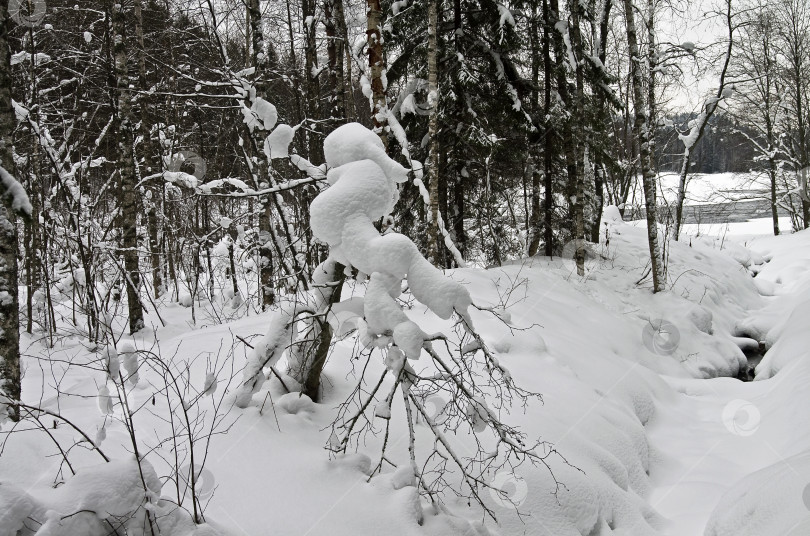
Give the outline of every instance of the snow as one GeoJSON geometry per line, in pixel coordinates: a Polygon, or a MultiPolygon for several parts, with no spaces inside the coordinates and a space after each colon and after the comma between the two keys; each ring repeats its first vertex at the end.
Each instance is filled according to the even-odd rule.
{"type": "Polygon", "coordinates": [[[504,24],[508,24],[514,28],[516,24],[513,16],[510,10],[505,6],[501,4],[497,5],[500,16],[499,27],[503,28],[504,24]]]}
{"type": "Polygon", "coordinates": [[[415,97],[413,93],[409,93],[403,100],[399,108],[401,116],[411,113],[417,115],[417,109],[415,101],[415,97]]]}
{"type": "Polygon", "coordinates": [[[387,179],[399,183],[407,181],[407,170],[401,165],[387,156],[384,145],[377,135],[358,123],[349,123],[340,127],[327,137],[324,143],[324,154],[329,168],[336,168],[348,163],[369,160],[373,162],[382,169],[387,179]]]}
{"type": "Polygon", "coordinates": [[[267,332],[261,341],[255,345],[248,358],[248,362],[243,372],[243,381],[237,392],[235,404],[239,407],[244,408],[248,406],[254,393],[261,387],[263,380],[263,369],[272,367],[277,363],[286,348],[286,341],[295,339],[295,325],[289,321],[295,316],[292,311],[280,311],[273,319],[267,332]]]}
{"type": "Polygon", "coordinates": [[[289,155],[289,146],[293,139],[296,129],[285,124],[279,124],[265,140],[266,147],[265,152],[269,153],[269,157],[272,159],[287,158],[289,155]]]}
{"type": "Polygon", "coordinates": [[[60,536],[64,535],[101,536],[109,534],[111,523],[130,535],[149,535],[146,518],[147,512],[152,512],[156,530],[179,536],[215,536],[220,534],[208,525],[195,526],[184,511],[175,508],[168,502],[155,500],[163,485],[149,462],[128,459],[82,468],[62,486],[55,489],[43,488],[37,490],[36,497],[12,485],[0,484],[0,501],[10,506],[0,516],[0,527],[5,535],[21,530],[26,534],[25,528],[36,527],[36,519],[41,525],[35,529],[38,536],[60,536]]]}
{"type": "Polygon", "coordinates": [[[132,340],[121,340],[118,345],[118,353],[122,360],[122,364],[127,374],[125,378],[130,384],[135,385],[138,383],[139,377],[138,371],[139,367],[138,355],[136,349],[132,340]]]}
{"type": "Polygon", "coordinates": [[[21,51],[11,55],[10,64],[13,66],[24,62],[33,61],[38,65],[42,65],[51,61],[52,58],[48,55],[44,53],[37,53],[33,55],[26,51],[21,51]]]}
{"type": "Polygon", "coordinates": [[[199,182],[196,176],[180,171],[163,171],[163,177],[167,182],[185,187],[186,188],[193,189],[197,187],[199,182]]]}
{"type": "Polygon", "coordinates": [[[10,196],[12,200],[12,210],[29,215],[32,213],[32,206],[24,188],[9,172],[0,166],[0,180],[4,190],[4,195],[10,196]]]}
{"type": "MultiPolygon", "coordinates": [[[[332,253],[371,275],[367,283],[350,281],[343,288],[344,301],[327,316],[341,335],[325,366],[323,403],[286,391],[269,367],[284,371],[287,347],[296,335],[289,320],[301,311],[286,301],[272,311],[227,322],[192,325],[188,308],[163,306],[166,325],[92,352],[70,336],[50,348],[23,332],[26,400],[64,414],[89,434],[113,460],[108,465],[88,446],[70,451],[77,474],[71,477],[48,436],[39,428],[7,435],[0,460],[0,533],[15,533],[30,516],[56,534],[93,534],[105,517],[156,514],[165,535],[266,534],[270,510],[274,533],[347,536],[361,534],[469,536],[478,535],[762,536],[807,534],[810,473],[810,360],[807,321],[810,286],[810,232],[768,238],[769,219],[709,229],[686,226],[684,241],[669,244],[668,291],[654,296],[641,278],[645,268],[646,231],[641,225],[623,223],[616,206],[605,209],[603,240],[586,262],[586,277],[577,277],[572,259],[534,257],[487,270],[466,268],[441,272],[422,262],[403,234],[381,234],[368,223],[385,215],[396,200],[396,186],[407,170],[381,153],[375,137],[352,125],[326,141],[329,185],[311,210],[315,235],[332,245],[332,253]],[[501,363],[522,387],[542,394],[544,400],[504,414],[505,422],[552,443],[557,453],[545,458],[562,486],[557,488],[544,467],[527,465],[492,471],[484,498],[499,520],[482,522],[482,511],[448,491],[440,508],[419,497],[410,465],[401,400],[377,395],[368,407],[369,430],[355,452],[329,457],[322,447],[337,440],[331,425],[337,408],[359,388],[365,394],[382,371],[423,364],[412,359],[427,333],[453,333],[452,309],[466,312],[501,363]],[[189,401],[197,391],[207,412],[221,395],[231,426],[227,434],[213,437],[204,465],[193,468],[204,482],[206,526],[190,522],[188,497],[177,509],[171,446],[158,440],[170,431],[160,374],[145,365],[158,352],[189,378],[189,401]],[[128,432],[120,420],[119,381],[110,382],[100,360],[114,354],[129,378],[135,370],[141,379],[126,386],[132,403],[143,409],[134,417],[148,486],[143,490],[128,432]],[[756,371],[757,381],[744,383],[732,378],[747,362],[740,347],[749,349],[761,340],[768,351],[756,371]],[[233,346],[235,380],[209,361],[216,348],[233,346]],[[357,358],[360,348],[389,337],[397,342],[370,359],[367,372],[357,358]],[[369,480],[385,435],[392,464],[369,480]],[[34,356],[46,352],[52,359],[46,364],[34,356]],[[251,343],[253,350],[235,339],[236,334],[251,343]],[[68,360],[88,366],[67,368],[68,360]],[[494,313],[468,306],[494,307],[494,313]]],[[[424,401],[430,420],[441,421],[452,410],[479,416],[494,404],[486,397],[457,409],[440,391],[424,401]]],[[[432,449],[433,439],[420,421],[415,446],[419,463],[432,449]]],[[[61,445],[71,445],[78,434],[64,423],[50,430],[51,419],[42,420],[61,445]]],[[[446,436],[461,449],[475,449],[472,436],[463,430],[446,436]]],[[[458,474],[446,474],[449,484],[459,489],[458,474]]],[[[427,378],[436,371],[426,367],[418,372],[427,378]]],[[[280,373],[288,387],[295,381],[280,373]]]]}
{"type": "Polygon", "coordinates": [[[810,452],[805,452],[776,463],[747,476],[733,486],[723,497],[708,522],[704,536],[755,536],[767,534],[778,534],[788,536],[798,536],[809,533],[810,523],[810,452]]]}
{"type": "Polygon", "coordinates": [[[403,8],[407,7],[409,0],[397,0],[392,3],[391,8],[392,15],[397,16],[403,8]]]}
{"type": "Polygon", "coordinates": [[[199,184],[195,187],[203,193],[209,193],[218,188],[228,185],[244,192],[249,192],[253,191],[245,182],[234,178],[227,178],[225,179],[218,179],[210,181],[204,184],[199,184]]]}
{"type": "Polygon", "coordinates": [[[278,114],[275,106],[261,97],[256,96],[252,101],[251,107],[242,106],[243,121],[248,127],[251,133],[257,128],[260,130],[272,130],[278,120],[278,114]]]}
{"type": "Polygon", "coordinates": [[[406,276],[413,295],[441,318],[446,319],[455,311],[464,314],[470,304],[469,295],[464,287],[449,279],[424,259],[409,238],[397,233],[379,234],[372,223],[389,214],[398,198],[396,183],[407,180],[407,170],[386,155],[379,137],[361,125],[353,123],[338,128],[325,139],[324,152],[330,169],[326,177],[331,186],[311,203],[311,227],[315,236],[330,245],[332,257],[346,266],[352,266],[371,276],[365,304],[365,313],[370,329],[378,335],[392,329],[394,339],[410,359],[418,356],[425,335],[405,317],[393,299],[399,292],[399,281],[406,276]]]}
{"type": "Polygon", "coordinates": [[[117,352],[114,346],[109,345],[105,348],[104,355],[105,370],[108,372],[108,379],[114,382],[119,379],[120,363],[117,352]]]}
{"type": "Polygon", "coordinates": [[[278,399],[277,404],[280,410],[292,415],[311,413],[315,411],[315,405],[309,397],[303,394],[297,393],[287,393],[278,399]]]}

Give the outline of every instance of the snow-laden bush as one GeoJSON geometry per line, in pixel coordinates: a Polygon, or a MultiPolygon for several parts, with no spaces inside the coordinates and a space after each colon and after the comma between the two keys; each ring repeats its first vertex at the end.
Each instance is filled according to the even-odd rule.
{"type": "MultiPolygon", "coordinates": [[[[475,499],[492,518],[494,514],[479,495],[482,488],[492,488],[486,476],[505,467],[512,468],[526,460],[543,464],[556,451],[544,442],[526,443],[523,433],[501,421],[500,415],[517,398],[522,404],[535,395],[519,389],[473,327],[471,310],[474,306],[466,288],[429,263],[408,236],[388,230],[381,234],[374,225],[378,220],[388,221],[398,198],[397,185],[408,180],[409,171],[388,156],[378,136],[357,122],[339,127],[324,142],[328,187],[313,200],[310,209],[313,236],[330,246],[330,257],[319,266],[313,277],[313,288],[294,302],[280,305],[264,338],[252,350],[235,400],[238,407],[246,407],[265,380],[263,370],[272,367],[286,354],[289,374],[312,396],[304,384],[319,374],[334,331],[341,336],[354,327],[366,360],[379,353],[384,364],[380,379],[368,380],[361,375],[357,383],[376,385],[370,392],[362,388],[339,407],[327,448],[336,453],[345,452],[368,429],[377,434],[369,420],[384,419],[387,439],[395,394],[400,390],[404,407],[404,423],[409,431],[410,467],[399,468],[410,475],[408,482],[435,503],[448,483],[442,476],[451,464],[461,470],[459,494],[475,499]],[[426,332],[405,313],[399,300],[404,282],[410,294],[442,320],[454,319],[456,336],[426,332]],[[347,276],[356,272],[358,283],[368,279],[364,297],[340,302],[340,266],[347,276]],[[424,421],[434,437],[434,450],[417,463],[414,423],[424,421]],[[469,454],[458,453],[445,432],[463,430],[476,436],[477,451],[469,454]],[[440,419],[426,406],[426,400],[438,394],[447,401],[440,419]],[[434,341],[441,341],[443,348],[433,348],[434,341]]],[[[386,440],[372,476],[382,470],[388,445],[386,440]]]]}
{"type": "Polygon", "coordinates": [[[162,483],[152,466],[144,460],[138,462],[134,459],[118,460],[82,469],[60,487],[42,492],[34,496],[11,484],[0,484],[0,504],[6,506],[0,514],[0,534],[17,534],[23,536],[107,536],[113,534],[125,534],[129,536],[143,536],[155,534],[170,534],[174,536],[215,536],[220,534],[209,525],[196,525],[187,512],[168,501],[160,499],[162,483]]]}

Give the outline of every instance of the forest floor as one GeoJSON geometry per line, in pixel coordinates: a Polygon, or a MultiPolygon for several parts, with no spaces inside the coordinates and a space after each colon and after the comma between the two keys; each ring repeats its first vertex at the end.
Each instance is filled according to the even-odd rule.
{"type": "MultiPolygon", "coordinates": [[[[384,366],[380,355],[358,358],[358,342],[353,335],[337,342],[325,369],[322,400],[317,404],[286,391],[280,380],[271,377],[246,410],[234,408],[232,394],[249,348],[268,328],[268,314],[223,321],[230,313],[225,300],[196,304],[196,325],[188,307],[166,302],[148,316],[151,327],[129,343],[171,365],[180,378],[180,392],[166,394],[166,375],[142,361],[137,385],[126,387],[126,401],[112,389],[113,413],[101,413],[104,348],[89,347],[80,334],[60,337],[51,349],[41,335],[24,336],[24,401],[67,417],[113,459],[130,460],[133,449],[124,406],[138,408],[132,420],[139,450],[162,481],[162,494],[194,511],[185,480],[176,478],[177,467],[188,467],[188,437],[177,437],[186,416],[192,420],[197,489],[208,527],[173,529],[171,535],[224,534],[258,536],[429,535],[646,536],[757,536],[810,534],[810,343],[810,232],[768,238],[769,219],[716,229],[686,227],[682,241],[669,245],[669,291],[654,296],[645,277],[646,230],[623,222],[609,210],[602,243],[588,258],[585,277],[577,276],[571,261],[538,257],[487,270],[463,269],[446,272],[467,285],[476,304],[501,306],[509,313],[500,319],[485,311],[471,312],[477,329],[521,387],[543,396],[502,416],[528,436],[554,444],[545,466],[522,465],[485,476],[509,497],[483,492],[497,523],[452,490],[463,490],[458,473],[449,471],[442,505],[431,504],[387,462],[373,479],[367,475],[379,460],[385,427],[377,418],[348,455],[332,456],[326,449],[337,410],[359,383],[375,380],[384,366]],[[766,351],[752,383],[734,379],[747,375],[747,353],[756,359],[760,341],[766,351]],[[215,394],[204,395],[212,371],[219,381],[215,394]],[[186,411],[172,403],[182,397],[186,411]]],[[[43,426],[3,427],[0,472],[0,499],[33,504],[22,520],[32,535],[58,512],[65,517],[80,506],[59,489],[87,498],[88,490],[115,494],[113,484],[102,478],[71,487],[70,482],[104,461],[85,443],[66,452],[78,476],[72,476],[54,442],[66,450],[79,439],[77,430],[43,417],[43,426]]],[[[408,436],[402,405],[394,402],[385,458],[397,466],[408,465],[408,436]]],[[[411,300],[408,315],[427,331],[453,334],[453,327],[411,300]]],[[[421,463],[433,450],[433,438],[424,423],[417,426],[416,455],[421,463]]],[[[0,513],[0,536],[17,533],[19,508],[0,513]]],[[[470,433],[462,428],[447,435],[460,452],[473,453],[470,433]]],[[[447,401],[438,396],[426,401],[440,416],[447,401]]],[[[346,285],[343,298],[363,294],[362,284],[346,285]]]]}

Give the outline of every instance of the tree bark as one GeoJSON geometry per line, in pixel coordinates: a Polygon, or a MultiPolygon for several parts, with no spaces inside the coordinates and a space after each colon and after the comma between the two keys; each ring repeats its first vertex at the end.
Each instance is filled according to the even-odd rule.
{"type": "MultiPolygon", "coordinates": [[[[531,189],[530,217],[527,232],[528,239],[527,254],[532,257],[537,254],[541,238],[541,230],[542,212],[540,200],[540,174],[536,168],[534,156],[531,152],[532,148],[530,147],[530,154],[528,158],[526,169],[531,189]]],[[[539,76],[541,60],[541,56],[537,7],[537,1],[535,0],[531,6],[530,36],[532,81],[533,86],[530,110],[536,118],[539,111],[539,76]]]]}
{"type": "MultiPolygon", "coordinates": [[[[154,171],[152,166],[153,152],[153,146],[151,142],[150,123],[147,116],[148,104],[148,87],[146,66],[144,38],[142,0],[132,0],[135,13],[135,30],[138,47],[138,60],[139,86],[141,93],[139,97],[140,111],[140,127],[144,159],[144,167],[143,176],[151,175],[154,171]]],[[[161,198],[159,194],[163,186],[159,185],[148,185],[151,193],[151,198],[146,205],[147,225],[154,297],[158,298],[164,290],[159,235],[159,202],[161,198]]]]}
{"type": "Polygon", "coordinates": [[[341,300],[342,287],[345,279],[344,266],[329,258],[317,267],[313,276],[313,292],[315,296],[316,315],[311,319],[299,338],[291,346],[288,357],[288,374],[302,385],[301,392],[316,402],[320,400],[320,379],[330,349],[333,336],[332,326],[326,319],[326,313],[341,300]]]}
{"type": "MultiPolygon", "coordinates": [[[[260,207],[258,240],[260,297],[259,298],[262,310],[266,309],[275,303],[276,298],[273,277],[273,236],[271,227],[273,220],[271,196],[265,196],[258,199],[260,207]]],[[[252,52],[250,60],[255,70],[254,77],[257,97],[266,97],[266,85],[264,79],[269,60],[264,44],[262,19],[259,0],[249,0],[247,5],[251,31],[251,44],[252,52]]],[[[259,188],[270,186],[268,177],[270,163],[263,150],[263,141],[257,132],[248,135],[253,139],[253,147],[258,155],[257,169],[255,173],[259,188]]]]}
{"type": "MultiPolygon", "coordinates": [[[[12,400],[19,400],[21,396],[21,384],[19,338],[18,267],[17,258],[18,248],[16,220],[6,188],[0,186],[3,201],[0,205],[0,294],[4,295],[0,302],[0,393],[12,400]]],[[[13,132],[15,121],[11,95],[11,74],[10,45],[8,41],[9,20],[8,7],[8,0],[0,0],[0,165],[11,174],[14,168],[12,152],[13,132]]],[[[19,407],[12,404],[7,407],[8,415],[13,421],[19,420],[19,407]]]]}
{"type": "Polygon", "coordinates": [[[571,17],[570,41],[576,63],[575,68],[575,100],[573,104],[572,119],[571,150],[577,151],[574,160],[576,167],[574,177],[568,179],[573,181],[574,193],[574,238],[576,246],[575,259],[578,276],[584,276],[585,244],[584,210],[585,200],[584,186],[585,164],[585,152],[587,148],[584,110],[585,106],[583,65],[581,61],[583,57],[583,47],[580,27],[581,5],[579,0],[572,0],[569,5],[571,17]]]}
{"type": "Polygon", "coordinates": [[[138,209],[137,194],[135,189],[136,179],[133,154],[133,144],[134,140],[131,101],[127,63],[126,32],[126,14],[121,3],[113,2],[112,21],[114,37],[113,53],[115,66],[115,77],[116,119],[118,146],[118,157],[121,243],[128,303],[130,334],[135,333],[144,327],[143,307],[140,298],[140,278],[137,236],[137,213],[138,209]]]}
{"type": "Polygon", "coordinates": [[[553,227],[554,194],[553,167],[553,137],[555,133],[551,119],[552,73],[552,66],[550,50],[550,8],[547,0],[543,0],[543,15],[544,19],[543,32],[544,89],[544,115],[545,119],[544,148],[544,183],[545,193],[544,204],[545,234],[544,238],[545,255],[551,257],[554,252],[553,227]]]}
{"type": "Polygon", "coordinates": [[[659,243],[657,224],[657,209],[655,175],[650,152],[650,132],[647,122],[647,107],[645,101],[643,89],[644,85],[640,67],[641,57],[639,52],[635,20],[633,0],[623,0],[625,14],[631,78],[632,83],[635,118],[633,128],[635,136],[639,144],[639,157],[642,173],[647,225],[653,287],[655,293],[664,290],[665,276],[662,252],[659,243]]]}
{"type": "MultiPolygon", "coordinates": [[[[315,0],[302,0],[302,14],[304,18],[305,42],[305,72],[307,103],[307,118],[316,120],[322,117],[320,106],[320,78],[318,72],[318,64],[315,17],[316,13],[316,5],[315,0]]],[[[312,132],[307,131],[307,139],[308,157],[311,162],[321,162],[323,158],[322,142],[312,132]]]]}
{"type": "MultiPolygon", "coordinates": [[[[386,66],[383,51],[381,28],[382,18],[382,12],[380,0],[367,0],[367,30],[368,64],[370,72],[370,81],[372,92],[372,119],[374,130],[380,137],[387,148],[388,143],[387,110],[387,90],[384,80],[386,66]]],[[[429,4],[428,9],[431,9],[429,4]]]]}
{"type": "Polygon", "coordinates": [[[345,41],[346,27],[343,4],[343,0],[324,0],[324,22],[327,39],[327,51],[329,74],[329,103],[330,127],[334,128],[346,122],[346,103],[345,80],[343,67],[345,54],[344,49],[347,45],[345,41]]]}
{"type": "Polygon", "coordinates": [[[685,199],[686,181],[691,160],[692,149],[702,137],[706,126],[716,110],[720,101],[724,96],[726,84],[726,77],[731,60],[733,44],[733,33],[731,1],[727,2],[726,20],[728,35],[725,60],[720,75],[718,89],[714,100],[705,102],[701,113],[696,120],[698,124],[697,136],[690,144],[685,146],[679,177],[678,193],[676,203],[676,216],[672,231],[673,240],[678,240],[682,224],[683,206],[685,199]]]}
{"type": "MultiPolygon", "coordinates": [[[[591,242],[598,243],[600,239],[600,228],[604,205],[604,191],[606,175],[604,151],[595,147],[593,152],[594,168],[594,212],[591,230],[591,242]]],[[[594,37],[596,54],[603,66],[606,65],[607,53],[607,41],[610,29],[610,13],[614,0],[604,0],[598,23],[598,35],[594,37]]],[[[601,84],[596,83],[593,88],[594,94],[598,96],[600,101],[596,103],[597,108],[595,120],[596,129],[600,129],[609,123],[610,119],[608,108],[608,99],[601,84]]]]}
{"type": "Polygon", "coordinates": [[[430,220],[428,228],[427,247],[427,259],[436,266],[440,261],[439,224],[439,165],[440,161],[438,127],[439,102],[437,57],[438,53],[438,11],[437,0],[429,0],[428,5],[428,101],[431,107],[430,111],[428,133],[430,146],[427,177],[430,200],[430,220]]]}

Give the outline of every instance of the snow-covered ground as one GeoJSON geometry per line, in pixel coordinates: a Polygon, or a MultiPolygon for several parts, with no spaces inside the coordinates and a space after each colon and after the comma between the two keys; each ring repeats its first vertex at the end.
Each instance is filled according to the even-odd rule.
{"type": "MultiPolygon", "coordinates": [[[[505,322],[486,311],[471,311],[476,327],[520,386],[543,396],[502,416],[507,423],[521,427],[527,438],[554,445],[543,463],[487,473],[487,483],[503,491],[483,494],[499,523],[485,518],[481,508],[455,497],[451,489],[462,489],[457,472],[445,475],[449,485],[440,506],[426,500],[396,466],[408,466],[408,435],[400,399],[394,401],[382,473],[368,480],[385,437],[383,419],[376,419],[353,453],[334,457],[326,450],[338,405],[351,396],[360,376],[377,379],[383,359],[357,360],[357,340],[352,335],[337,343],[325,369],[323,400],[317,404],[286,392],[279,379],[271,378],[244,411],[233,407],[233,391],[249,350],[239,338],[255,343],[267,330],[271,313],[220,324],[191,326],[189,309],[168,303],[160,311],[167,324],[139,336],[133,344],[174,364],[189,387],[181,393],[192,419],[199,417],[198,437],[218,414],[217,435],[196,444],[197,490],[209,525],[199,528],[177,519],[168,534],[298,535],[449,535],[634,536],[657,535],[758,536],[810,534],[810,329],[810,232],[768,238],[769,220],[734,226],[712,235],[686,227],[683,241],[669,245],[668,292],[654,296],[645,275],[645,229],[618,221],[615,209],[607,212],[606,239],[589,257],[585,278],[578,277],[570,261],[539,257],[488,270],[460,269],[447,274],[465,284],[477,306],[506,305],[505,322]],[[752,383],[733,379],[748,367],[745,355],[761,340],[768,350],[752,383]],[[215,394],[203,394],[211,385],[211,371],[219,378],[215,394]]],[[[120,466],[109,469],[96,451],[78,445],[67,454],[77,477],[64,465],[54,442],[68,449],[80,435],[75,429],[44,415],[41,428],[4,425],[0,455],[0,536],[22,534],[49,534],[96,534],[95,528],[67,529],[76,512],[91,504],[109,509],[108,520],[127,501],[126,488],[139,479],[120,405],[109,415],[98,388],[105,384],[104,350],[90,351],[78,337],[64,338],[50,351],[35,337],[25,337],[24,401],[65,416],[120,466]]],[[[193,511],[185,480],[175,481],[172,467],[189,464],[185,438],[175,441],[168,403],[159,369],[142,363],[137,385],[126,390],[140,452],[155,470],[144,478],[164,496],[193,511]]],[[[427,332],[453,333],[452,326],[413,301],[407,315],[427,332]]],[[[424,423],[417,426],[416,455],[421,464],[433,449],[433,438],[424,423]]],[[[474,451],[469,432],[461,427],[447,437],[460,452],[474,451]]],[[[437,395],[425,402],[438,417],[446,400],[437,395]]],[[[363,285],[346,285],[344,298],[364,293],[363,285]]],[[[159,513],[170,519],[169,500],[159,513]]]]}

